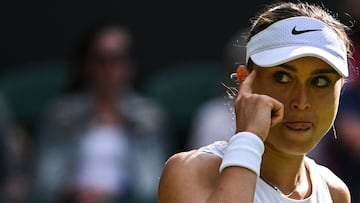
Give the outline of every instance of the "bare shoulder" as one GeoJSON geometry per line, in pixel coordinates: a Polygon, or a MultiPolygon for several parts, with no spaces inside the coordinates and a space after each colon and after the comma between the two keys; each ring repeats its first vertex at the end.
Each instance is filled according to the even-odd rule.
{"type": "Polygon", "coordinates": [[[175,154],[169,158],[163,170],[160,180],[158,191],[158,203],[166,203],[170,202],[175,203],[188,202],[186,203],[197,202],[205,202],[207,197],[210,196],[210,192],[213,191],[216,182],[219,175],[219,167],[221,162],[221,158],[215,155],[195,150],[184,152],[175,154]]]}
{"type": "Polygon", "coordinates": [[[325,178],[326,181],[330,191],[334,203],[350,203],[351,201],[350,192],[347,186],[339,177],[326,167],[322,166],[319,166],[324,178],[325,178]]]}

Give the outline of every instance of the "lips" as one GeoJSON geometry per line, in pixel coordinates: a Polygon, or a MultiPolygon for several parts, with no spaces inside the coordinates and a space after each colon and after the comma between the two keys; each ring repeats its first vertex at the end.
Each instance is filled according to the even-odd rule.
{"type": "Polygon", "coordinates": [[[300,122],[285,122],[284,125],[288,128],[292,130],[301,131],[303,131],[311,129],[313,126],[314,125],[310,122],[298,121],[300,122]]]}

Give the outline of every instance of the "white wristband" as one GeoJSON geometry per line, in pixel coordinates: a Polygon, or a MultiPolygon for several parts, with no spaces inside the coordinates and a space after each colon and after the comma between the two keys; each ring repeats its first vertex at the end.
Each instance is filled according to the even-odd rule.
{"type": "Polygon", "coordinates": [[[219,170],[222,172],[224,168],[231,166],[239,166],[250,169],[251,171],[255,172],[258,177],[260,172],[260,167],[262,159],[262,156],[264,152],[264,144],[262,140],[256,135],[252,133],[248,132],[240,132],[231,137],[228,145],[225,150],[222,162],[219,170]]]}

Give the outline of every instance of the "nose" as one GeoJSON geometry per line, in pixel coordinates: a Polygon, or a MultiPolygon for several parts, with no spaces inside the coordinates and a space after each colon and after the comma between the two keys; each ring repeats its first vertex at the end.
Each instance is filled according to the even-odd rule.
{"type": "Polygon", "coordinates": [[[301,110],[307,110],[311,108],[311,104],[309,94],[309,92],[305,86],[306,85],[297,85],[297,87],[293,89],[291,97],[291,105],[290,103],[291,108],[301,110]]]}

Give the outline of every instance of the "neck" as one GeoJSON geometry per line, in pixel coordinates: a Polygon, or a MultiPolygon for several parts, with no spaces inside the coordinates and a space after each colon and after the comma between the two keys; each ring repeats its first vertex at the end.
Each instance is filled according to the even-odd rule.
{"type": "Polygon", "coordinates": [[[309,195],[311,185],[307,170],[305,166],[304,155],[292,155],[284,154],[274,149],[273,147],[266,144],[261,167],[261,178],[271,186],[278,189],[283,194],[289,197],[297,199],[302,199],[309,195]]]}

